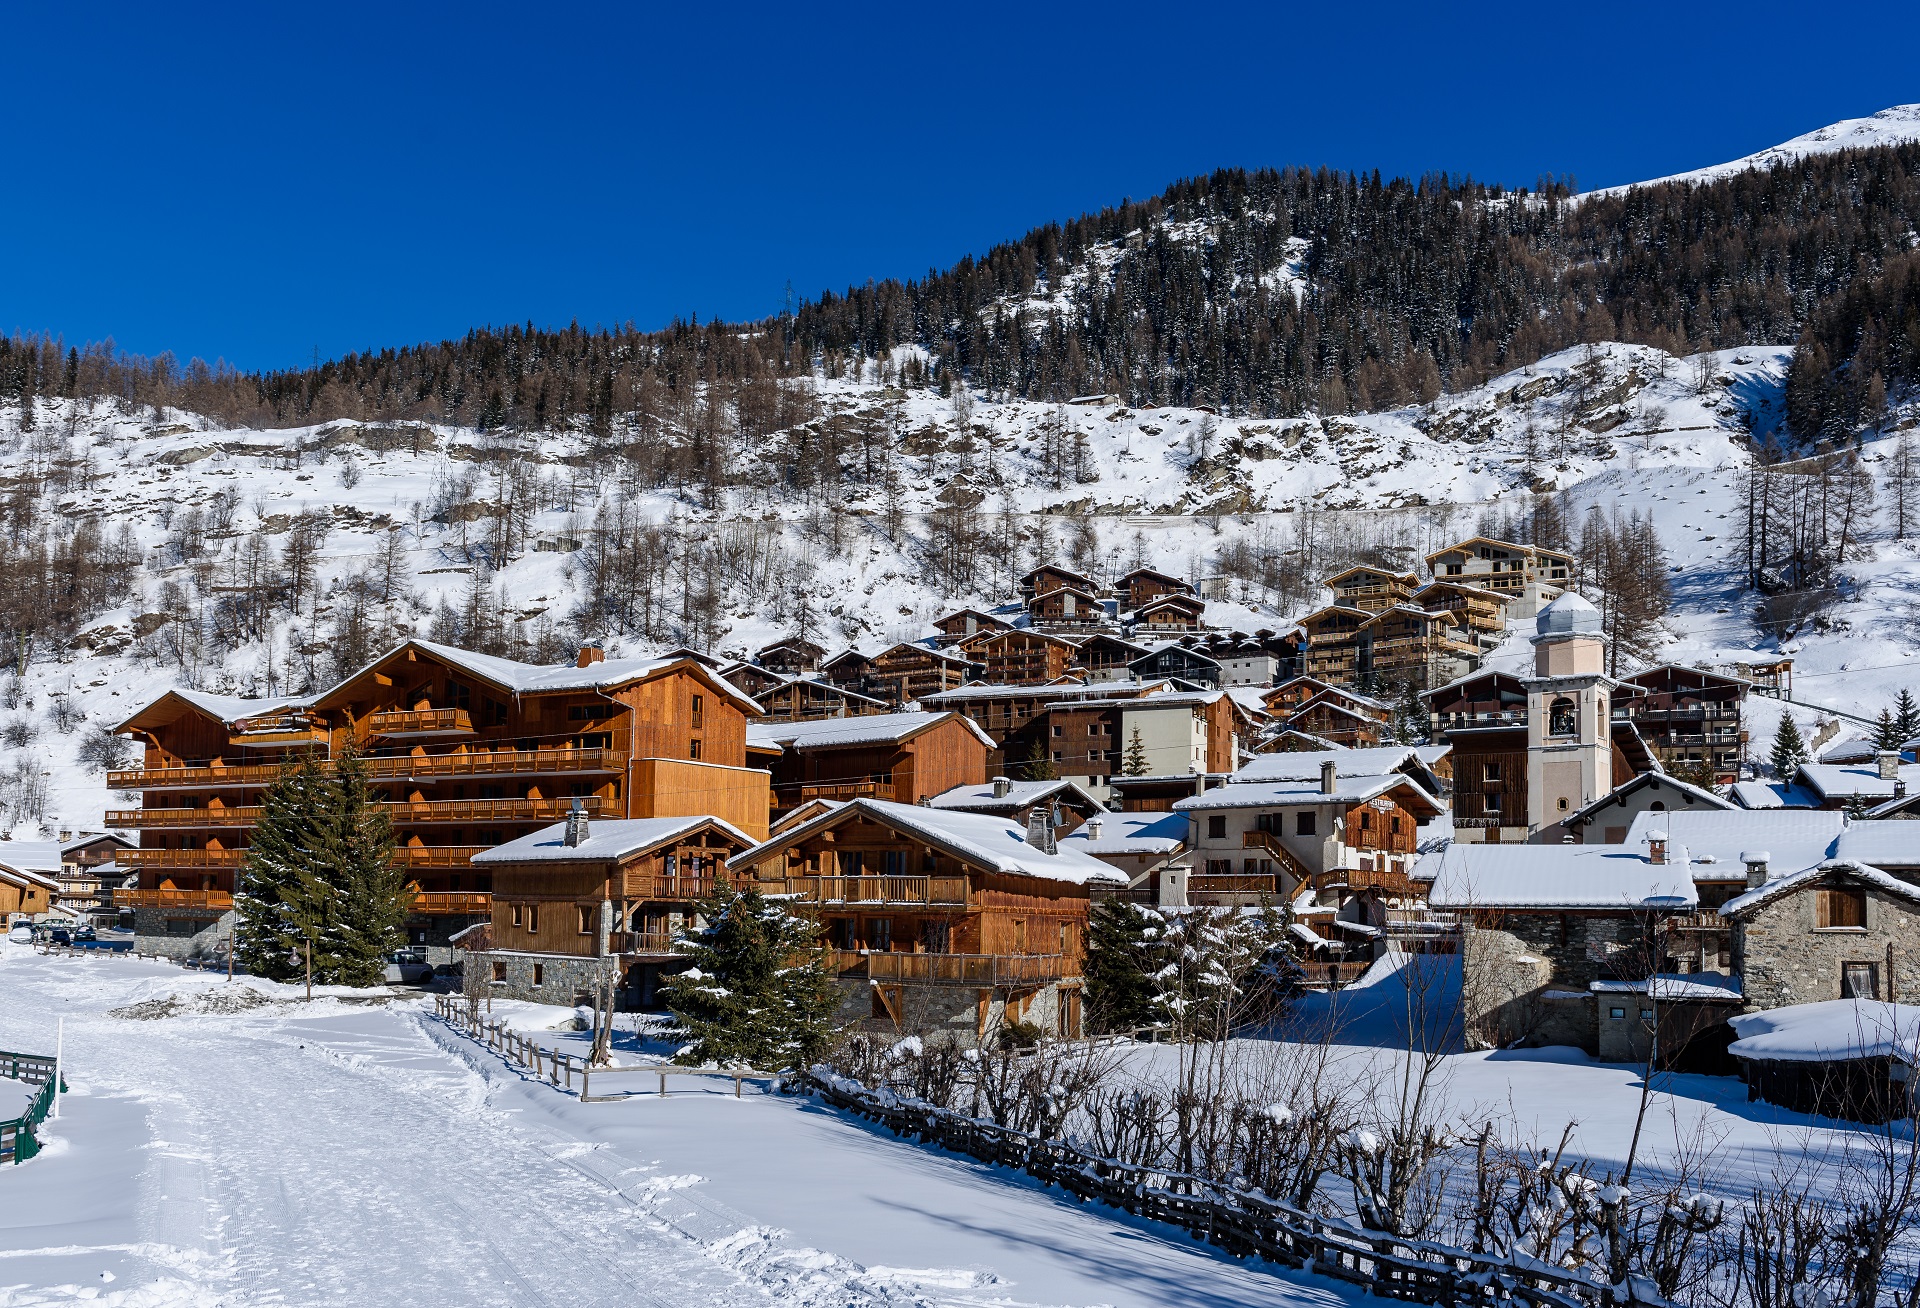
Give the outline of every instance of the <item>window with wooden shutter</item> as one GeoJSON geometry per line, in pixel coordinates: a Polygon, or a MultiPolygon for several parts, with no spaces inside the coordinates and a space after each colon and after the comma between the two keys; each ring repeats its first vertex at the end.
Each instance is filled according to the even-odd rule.
{"type": "Polygon", "coordinates": [[[1841,998],[1878,999],[1878,968],[1874,962],[1844,962],[1842,966],[1841,998]]]}
{"type": "Polygon", "coordinates": [[[1821,888],[1816,891],[1816,929],[1865,929],[1865,891],[1842,888],[1821,888]]]}

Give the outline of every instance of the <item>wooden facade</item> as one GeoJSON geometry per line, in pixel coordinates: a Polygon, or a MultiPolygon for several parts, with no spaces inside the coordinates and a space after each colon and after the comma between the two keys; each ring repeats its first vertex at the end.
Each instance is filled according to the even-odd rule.
{"type": "Polygon", "coordinates": [[[914,643],[903,643],[895,645],[872,658],[868,675],[874,696],[893,704],[909,703],[929,694],[955,688],[965,683],[970,665],[966,658],[957,654],[914,643]]]}
{"type": "Polygon", "coordinates": [[[1382,568],[1360,564],[1336,574],[1324,583],[1332,592],[1334,606],[1376,612],[1410,601],[1417,587],[1418,579],[1414,574],[1398,574],[1382,568]]]}
{"type": "Polygon", "coordinates": [[[469,865],[472,854],[554,822],[578,802],[593,817],[718,815],[756,837],[765,832],[768,812],[766,773],[746,768],[745,727],[759,707],[698,660],[686,659],[598,665],[597,650],[584,650],[578,669],[532,668],[414,641],[405,644],[309,703],[293,705],[220,700],[177,692],[164,696],[119,726],[145,745],[141,766],[109,773],[110,787],[144,792],[142,808],[108,813],[112,825],[140,831],[140,847],[121,852],[119,862],[139,871],[139,888],[119,893],[118,902],[216,913],[227,908],[263,792],[289,759],[356,749],[393,822],[399,860],[421,889],[416,913],[468,916],[483,911],[492,876],[469,865]]]}
{"type": "Polygon", "coordinates": [[[799,637],[789,637],[766,646],[756,652],[752,659],[755,663],[774,672],[790,676],[814,672],[818,669],[827,652],[823,647],[799,637]]]}
{"type": "Polygon", "coordinates": [[[1670,772],[1683,776],[1710,768],[1713,782],[1729,785],[1738,780],[1749,737],[1741,722],[1744,702],[1749,686],[1744,679],[1666,664],[1625,678],[1627,685],[1643,689],[1645,693],[1623,701],[1643,739],[1670,772]]]}
{"type": "Polygon", "coordinates": [[[770,722],[815,720],[877,714],[889,711],[889,706],[879,699],[854,692],[827,682],[806,678],[796,678],[754,695],[755,702],[760,705],[770,722]]]}
{"type": "Polygon", "coordinates": [[[1189,595],[1173,594],[1154,600],[1135,611],[1134,620],[1136,630],[1143,633],[1185,632],[1198,630],[1202,626],[1205,610],[1204,602],[1189,595]]]}
{"type": "Polygon", "coordinates": [[[1027,604],[1032,625],[1051,628],[1094,628],[1107,621],[1107,613],[1103,603],[1093,591],[1070,585],[1062,585],[1037,593],[1027,604]]]}
{"type": "Polygon", "coordinates": [[[1062,587],[1072,587],[1088,594],[1097,594],[1099,589],[1096,579],[1060,565],[1048,564],[1034,569],[1020,579],[1020,592],[1023,600],[1029,602],[1035,597],[1062,587]]]}
{"type": "Polygon", "coordinates": [[[1132,662],[1148,652],[1144,647],[1107,633],[1095,633],[1080,641],[1070,666],[1084,671],[1090,680],[1125,679],[1131,677],[1130,666],[1132,662]]]}
{"type": "Polygon", "coordinates": [[[962,609],[944,616],[932,624],[946,642],[962,641],[980,634],[1011,630],[1013,625],[1003,619],[976,609],[962,609]]]}
{"type": "Polygon", "coordinates": [[[1178,578],[1151,568],[1142,567],[1125,574],[1115,583],[1114,594],[1126,608],[1137,609],[1167,595],[1191,595],[1193,589],[1188,583],[1178,578]]]}
{"type": "Polygon", "coordinates": [[[1075,643],[1060,637],[1025,629],[996,634],[966,645],[968,656],[980,664],[984,681],[1000,685],[1036,685],[1057,680],[1065,675],[1079,652],[1075,643]]]}
{"type": "Polygon", "coordinates": [[[1321,681],[1341,685],[1354,685],[1363,671],[1360,648],[1362,642],[1361,629],[1374,616],[1365,610],[1336,605],[1321,609],[1303,619],[1300,624],[1306,638],[1302,668],[1303,674],[1321,681]]]}
{"type": "Polygon", "coordinates": [[[912,805],[957,786],[987,782],[990,745],[973,725],[958,714],[914,715],[928,720],[880,738],[854,743],[811,744],[798,739],[770,761],[774,806],[782,812],[814,799],[845,801],[864,797],[912,805]]]}

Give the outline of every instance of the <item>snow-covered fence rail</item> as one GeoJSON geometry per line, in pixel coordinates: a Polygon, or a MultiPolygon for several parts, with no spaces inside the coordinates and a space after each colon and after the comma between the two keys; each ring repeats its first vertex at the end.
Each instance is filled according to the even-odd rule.
{"type": "MultiPolygon", "coordinates": [[[[1609,1287],[1578,1272],[1517,1255],[1503,1258],[1400,1237],[1308,1212],[1254,1191],[1226,1186],[1192,1175],[1132,1165],[1094,1155],[1065,1140],[1046,1139],[926,1104],[876,1092],[816,1066],[804,1081],[828,1103],[883,1125],[899,1136],[912,1136],[993,1165],[1017,1168],[1084,1201],[1095,1200],[1143,1217],[1176,1225],[1228,1252],[1343,1280],[1385,1297],[1469,1308],[1515,1301],[1541,1308],[1611,1308],[1616,1302],[1609,1287]]],[[[1633,1302],[1659,1304],[1643,1292],[1633,1302]]]]}
{"type": "MultiPolygon", "coordinates": [[[[0,1075],[40,1088],[21,1116],[0,1122],[0,1158],[18,1164],[35,1156],[40,1151],[35,1129],[50,1112],[56,1090],[57,1062],[52,1056],[0,1051],[0,1075]]],[[[60,1089],[64,1089],[64,1078],[60,1078],[60,1089]]]]}
{"type": "Polygon", "coordinates": [[[529,1068],[536,1078],[549,1081],[552,1086],[572,1089],[575,1072],[581,1073],[583,1084],[587,1063],[570,1054],[547,1048],[513,1030],[504,1023],[487,1020],[480,1015],[477,1006],[461,996],[436,996],[435,1001],[436,1015],[501,1055],[508,1061],[529,1068]]]}

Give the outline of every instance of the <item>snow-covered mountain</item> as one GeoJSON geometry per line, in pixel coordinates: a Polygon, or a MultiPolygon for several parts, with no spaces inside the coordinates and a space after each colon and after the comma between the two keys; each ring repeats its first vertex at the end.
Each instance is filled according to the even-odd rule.
{"type": "MultiPolygon", "coordinates": [[[[30,430],[17,403],[0,405],[0,484],[11,530],[91,523],[108,542],[124,536],[126,601],[87,616],[73,640],[38,646],[23,675],[0,671],[0,831],[91,827],[113,802],[79,745],[174,683],[247,696],[297,691],[333,678],[353,622],[376,644],[481,617],[495,619],[517,649],[558,657],[585,626],[603,526],[636,552],[647,541],[638,600],[605,633],[615,655],[693,642],[741,656],[806,622],[822,641],[873,645],[923,637],[950,606],[1003,603],[1036,553],[1050,547],[1100,573],[1144,562],[1208,585],[1214,624],[1275,627],[1322,602],[1310,580],[1348,556],[1380,551],[1405,563],[1555,492],[1575,523],[1589,511],[1650,513],[1675,569],[1670,658],[1706,662],[1768,643],[1735,559],[1754,440],[1779,434],[1788,347],[1749,348],[1681,359],[1646,346],[1599,344],[1567,350],[1463,392],[1392,412],[1255,419],[1099,400],[1053,405],[891,386],[910,347],[832,378],[815,377],[809,420],[732,450],[724,489],[654,484],[578,429],[509,434],[416,423],[333,422],[299,429],[245,430],[113,399],[37,401],[30,430]],[[314,579],[292,613],[257,598],[305,552],[314,579]]],[[[1793,635],[1799,698],[1868,716],[1920,676],[1920,544],[1893,538],[1884,498],[1824,612],[1793,635]]],[[[1920,138],[1920,105],[1831,126],[1749,158],[1684,176],[1697,180],[1819,149],[1920,138]]],[[[1899,433],[1920,423],[1911,403],[1864,452],[1883,483],[1899,433]]],[[[1782,706],[1761,700],[1751,714],[1755,756],[1763,755],[1782,706]]]]}
{"type": "Polygon", "coordinates": [[[1841,120],[1744,157],[1681,173],[1587,193],[1587,198],[1624,193],[1634,187],[1673,183],[1699,184],[1716,181],[1751,169],[1765,169],[1814,155],[1834,153],[1842,150],[1904,144],[1920,141],[1920,103],[1890,107],[1867,117],[1841,120]]]}

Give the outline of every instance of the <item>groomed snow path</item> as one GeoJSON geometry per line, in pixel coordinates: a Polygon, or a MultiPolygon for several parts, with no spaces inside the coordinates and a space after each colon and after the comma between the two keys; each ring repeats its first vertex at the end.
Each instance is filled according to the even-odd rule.
{"type": "Polygon", "coordinates": [[[798,1100],[687,1089],[665,1099],[589,1106],[525,1079],[435,1020],[417,1000],[377,1006],[282,1001],[240,1012],[129,1020],[108,1011],[152,998],[228,996],[249,987],[149,963],[39,957],[0,944],[0,1048],[51,1050],[55,1015],[65,1014],[70,1093],[47,1153],[19,1168],[0,1168],[0,1308],[88,1299],[122,1308],[255,1304],[662,1305],[1225,1304],[1351,1302],[1337,1287],[1240,1265],[1181,1237],[889,1137],[798,1100]]]}

